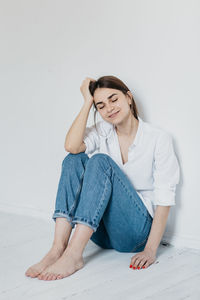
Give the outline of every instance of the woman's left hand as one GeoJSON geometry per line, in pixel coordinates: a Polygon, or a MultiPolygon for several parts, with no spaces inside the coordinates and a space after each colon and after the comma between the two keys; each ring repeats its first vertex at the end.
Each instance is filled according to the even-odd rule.
{"type": "Polygon", "coordinates": [[[146,268],[150,265],[155,262],[156,258],[156,252],[150,249],[145,248],[142,252],[139,252],[131,258],[130,268],[137,269],[146,268]]]}

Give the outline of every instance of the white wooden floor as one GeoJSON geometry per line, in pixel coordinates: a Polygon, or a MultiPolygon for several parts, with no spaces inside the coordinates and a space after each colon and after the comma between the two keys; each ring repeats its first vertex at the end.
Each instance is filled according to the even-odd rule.
{"type": "Polygon", "coordinates": [[[188,248],[176,249],[172,246],[166,246],[160,245],[157,254],[157,261],[146,269],[134,270],[129,268],[130,260],[134,253],[121,253],[111,249],[105,250],[100,248],[91,241],[87,245],[84,252],[85,267],[70,276],[60,280],[50,281],[46,281],[28,277],[24,274],[28,267],[37,262],[47,253],[53,241],[54,227],[54,220],[46,221],[30,217],[11,214],[0,212],[0,231],[1,239],[0,258],[1,262],[0,271],[0,300],[30,299],[45,300],[75,300],[79,299],[84,300],[113,299],[118,300],[125,300],[132,299],[136,300],[149,299],[158,300],[200,299],[200,251],[188,248]]]}

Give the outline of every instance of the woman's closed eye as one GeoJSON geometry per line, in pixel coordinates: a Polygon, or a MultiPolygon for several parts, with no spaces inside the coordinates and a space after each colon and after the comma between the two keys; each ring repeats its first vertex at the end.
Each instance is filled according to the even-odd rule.
{"type": "MultiPolygon", "coordinates": [[[[111,102],[114,102],[118,100],[119,99],[116,99],[111,102]]],[[[105,107],[103,106],[104,107],[99,107],[99,109],[101,109],[105,107]]]]}

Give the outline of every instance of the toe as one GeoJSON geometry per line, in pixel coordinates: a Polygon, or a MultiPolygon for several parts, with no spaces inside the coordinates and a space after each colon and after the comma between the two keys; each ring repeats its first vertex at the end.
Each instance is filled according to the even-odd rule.
{"type": "Polygon", "coordinates": [[[29,273],[29,277],[34,277],[34,272],[33,271],[29,273]]]}
{"type": "Polygon", "coordinates": [[[36,277],[40,276],[41,272],[37,272],[37,274],[36,272],[34,277],[36,277]]]}
{"type": "Polygon", "coordinates": [[[52,280],[52,278],[53,274],[51,273],[49,273],[47,279],[48,280],[52,280]]]}
{"type": "Polygon", "coordinates": [[[32,274],[32,269],[29,268],[26,272],[25,275],[27,276],[31,276],[32,274]]]}
{"type": "Polygon", "coordinates": [[[46,274],[45,272],[43,279],[46,280],[48,279],[46,278],[48,278],[50,274],[47,272],[46,274]]]}
{"type": "Polygon", "coordinates": [[[52,280],[53,274],[52,273],[48,275],[47,280],[52,280]]]}
{"type": "Polygon", "coordinates": [[[32,277],[37,277],[39,273],[38,271],[33,271],[32,273],[32,277]]]}
{"type": "Polygon", "coordinates": [[[39,272],[37,270],[33,269],[28,269],[25,274],[27,274],[25,275],[33,278],[37,276],[38,276],[39,272]]]}
{"type": "Polygon", "coordinates": [[[53,280],[56,280],[58,276],[59,275],[54,273],[53,276],[53,280]]]}
{"type": "Polygon", "coordinates": [[[46,274],[45,273],[41,273],[40,275],[39,273],[38,279],[43,280],[44,280],[46,274]]]}
{"type": "Polygon", "coordinates": [[[49,274],[47,274],[45,279],[48,280],[50,280],[51,274],[47,273],[49,274]]]}
{"type": "Polygon", "coordinates": [[[52,280],[56,280],[57,277],[56,274],[52,274],[51,279],[52,280]]]}

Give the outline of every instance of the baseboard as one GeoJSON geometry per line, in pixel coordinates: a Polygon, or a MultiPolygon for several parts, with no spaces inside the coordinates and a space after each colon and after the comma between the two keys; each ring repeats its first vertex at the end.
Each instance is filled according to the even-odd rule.
{"type": "Polygon", "coordinates": [[[168,231],[166,231],[163,236],[162,241],[166,242],[178,248],[186,247],[187,248],[197,249],[200,250],[200,238],[195,236],[179,235],[173,233],[173,234],[168,231]]]}
{"type": "MultiPolygon", "coordinates": [[[[12,205],[4,204],[0,203],[0,211],[2,212],[15,214],[28,216],[41,219],[46,221],[49,222],[52,220],[53,210],[52,212],[48,212],[44,211],[31,207],[21,207],[12,205]]],[[[178,248],[181,247],[185,247],[195,249],[200,249],[200,238],[184,235],[179,235],[166,231],[163,236],[162,241],[161,239],[161,244],[170,245],[171,245],[178,248]]]]}

